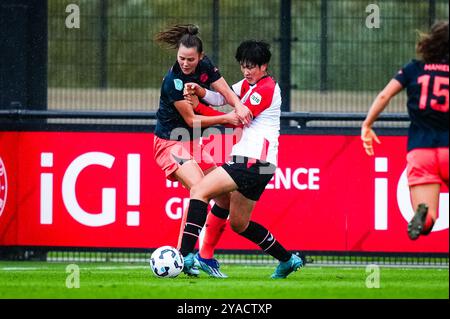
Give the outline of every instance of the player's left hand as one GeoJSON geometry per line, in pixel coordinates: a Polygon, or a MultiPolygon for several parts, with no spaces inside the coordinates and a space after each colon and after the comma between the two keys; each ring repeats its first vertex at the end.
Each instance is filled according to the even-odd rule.
{"type": "Polygon", "coordinates": [[[188,95],[195,95],[201,98],[202,98],[205,96],[206,92],[204,88],[203,88],[198,84],[193,82],[189,82],[184,85],[183,95],[185,96],[188,95]]]}
{"type": "Polygon", "coordinates": [[[363,146],[367,154],[367,155],[372,156],[374,155],[373,141],[378,142],[376,143],[381,144],[380,140],[372,129],[373,128],[369,127],[363,126],[361,130],[361,139],[363,143],[363,146]]]}

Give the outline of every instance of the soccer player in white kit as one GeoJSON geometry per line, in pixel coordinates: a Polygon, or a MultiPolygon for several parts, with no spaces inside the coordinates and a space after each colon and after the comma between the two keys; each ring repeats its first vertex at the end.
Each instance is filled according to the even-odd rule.
{"type": "MultiPolygon", "coordinates": [[[[206,176],[190,189],[190,204],[180,250],[185,260],[185,267],[190,268],[196,263],[203,263],[202,259],[198,254],[194,255],[193,251],[207,215],[207,207],[210,199],[222,194],[231,192],[229,222],[232,229],[237,233],[253,242],[280,262],[271,278],[286,278],[290,273],[299,269],[304,264],[301,258],[289,252],[277,241],[272,233],[263,226],[251,220],[251,214],[256,204],[275,172],[277,163],[281,108],[281,99],[280,88],[273,78],[268,75],[268,64],[271,58],[270,45],[262,41],[249,40],[241,43],[236,52],[236,59],[240,64],[244,79],[232,86],[233,90],[240,98],[244,105],[248,107],[253,115],[253,119],[249,125],[243,128],[241,140],[233,146],[230,160],[206,176]]],[[[218,94],[193,85],[191,90],[211,105],[218,105],[223,101],[218,94]]]]}

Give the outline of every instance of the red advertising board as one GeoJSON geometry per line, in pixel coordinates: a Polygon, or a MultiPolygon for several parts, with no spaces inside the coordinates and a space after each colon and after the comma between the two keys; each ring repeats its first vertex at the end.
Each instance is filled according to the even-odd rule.
{"type": "MultiPolygon", "coordinates": [[[[166,180],[153,158],[153,133],[55,132],[0,132],[0,245],[136,248],[153,248],[164,245],[176,245],[183,205],[187,205],[189,194],[187,190],[166,180]]],[[[406,136],[381,136],[382,144],[376,146],[376,156],[370,158],[365,154],[358,136],[302,135],[282,135],[280,139],[279,164],[276,175],[267,187],[253,214],[253,219],[269,228],[281,243],[291,250],[386,252],[449,252],[449,208],[448,189],[443,186],[440,201],[439,217],[432,233],[415,241],[409,240],[405,229],[412,214],[405,174],[406,136]]],[[[228,227],[219,244],[218,249],[259,249],[254,244],[236,234],[228,227]]],[[[218,140],[219,135],[204,141],[218,140]]]]}

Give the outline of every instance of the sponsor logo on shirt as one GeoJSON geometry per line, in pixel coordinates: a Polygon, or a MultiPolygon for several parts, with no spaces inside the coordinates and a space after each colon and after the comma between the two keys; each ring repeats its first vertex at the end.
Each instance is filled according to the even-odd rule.
{"type": "Polygon", "coordinates": [[[256,92],[254,92],[250,97],[250,103],[253,105],[259,105],[261,102],[262,98],[260,94],[256,92]]]}

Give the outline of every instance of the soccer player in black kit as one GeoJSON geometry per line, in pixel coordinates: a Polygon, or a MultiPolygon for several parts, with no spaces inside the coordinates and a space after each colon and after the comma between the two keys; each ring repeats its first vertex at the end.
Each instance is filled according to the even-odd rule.
{"type": "MultiPolygon", "coordinates": [[[[164,172],[167,179],[178,181],[189,190],[205,176],[216,168],[213,158],[203,147],[194,133],[194,123],[204,128],[218,124],[227,125],[236,125],[248,122],[250,118],[250,111],[241,102],[231,89],[216,67],[212,63],[203,52],[203,43],[198,34],[199,30],[196,25],[189,24],[185,25],[175,25],[155,35],[155,41],[177,51],[177,60],[164,77],[161,89],[160,104],[156,115],[157,119],[154,141],[154,157],[156,162],[164,172]],[[210,87],[224,95],[226,99],[236,109],[226,115],[200,103],[195,109],[184,98],[184,85],[189,82],[194,82],[206,88],[210,87]]],[[[213,256],[215,247],[223,232],[228,215],[229,201],[229,193],[214,198],[215,204],[212,208],[207,220],[204,240],[200,252],[203,263],[199,266],[211,276],[219,278],[227,277],[219,269],[219,264],[213,256]]],[[[185,269],[185,273],[189,275],[198,275],[198,270],[194,267],[190,270],[185,269]]],[[[184,228],[186,213],[181,224],[181,229],[184,228]]]]}
{"type": "Polygon", "coordinates": [[[371,127],[378,116],[388,104],[391,98],[405,88],[407,93],[407,108],[411,122],[408,133],[407,154],[407,173],[412,205],[416,213],[408,225],[408,234],[411,240],[415,240],[421,235],[427,235],[431,232],[437,216],[439,201],[440,189],[442,184],[449,185],[449,57],[448,46],[449,28],[448,21],[441,21],[434,24],[429,34],[422,34],[416,48],[420,60],[413,60],[404,66],[378,95],[372,105],[365,120],[362,125],[361,136],[367,155],[374,155],[373,140],[381,143],[371,127]]]}

